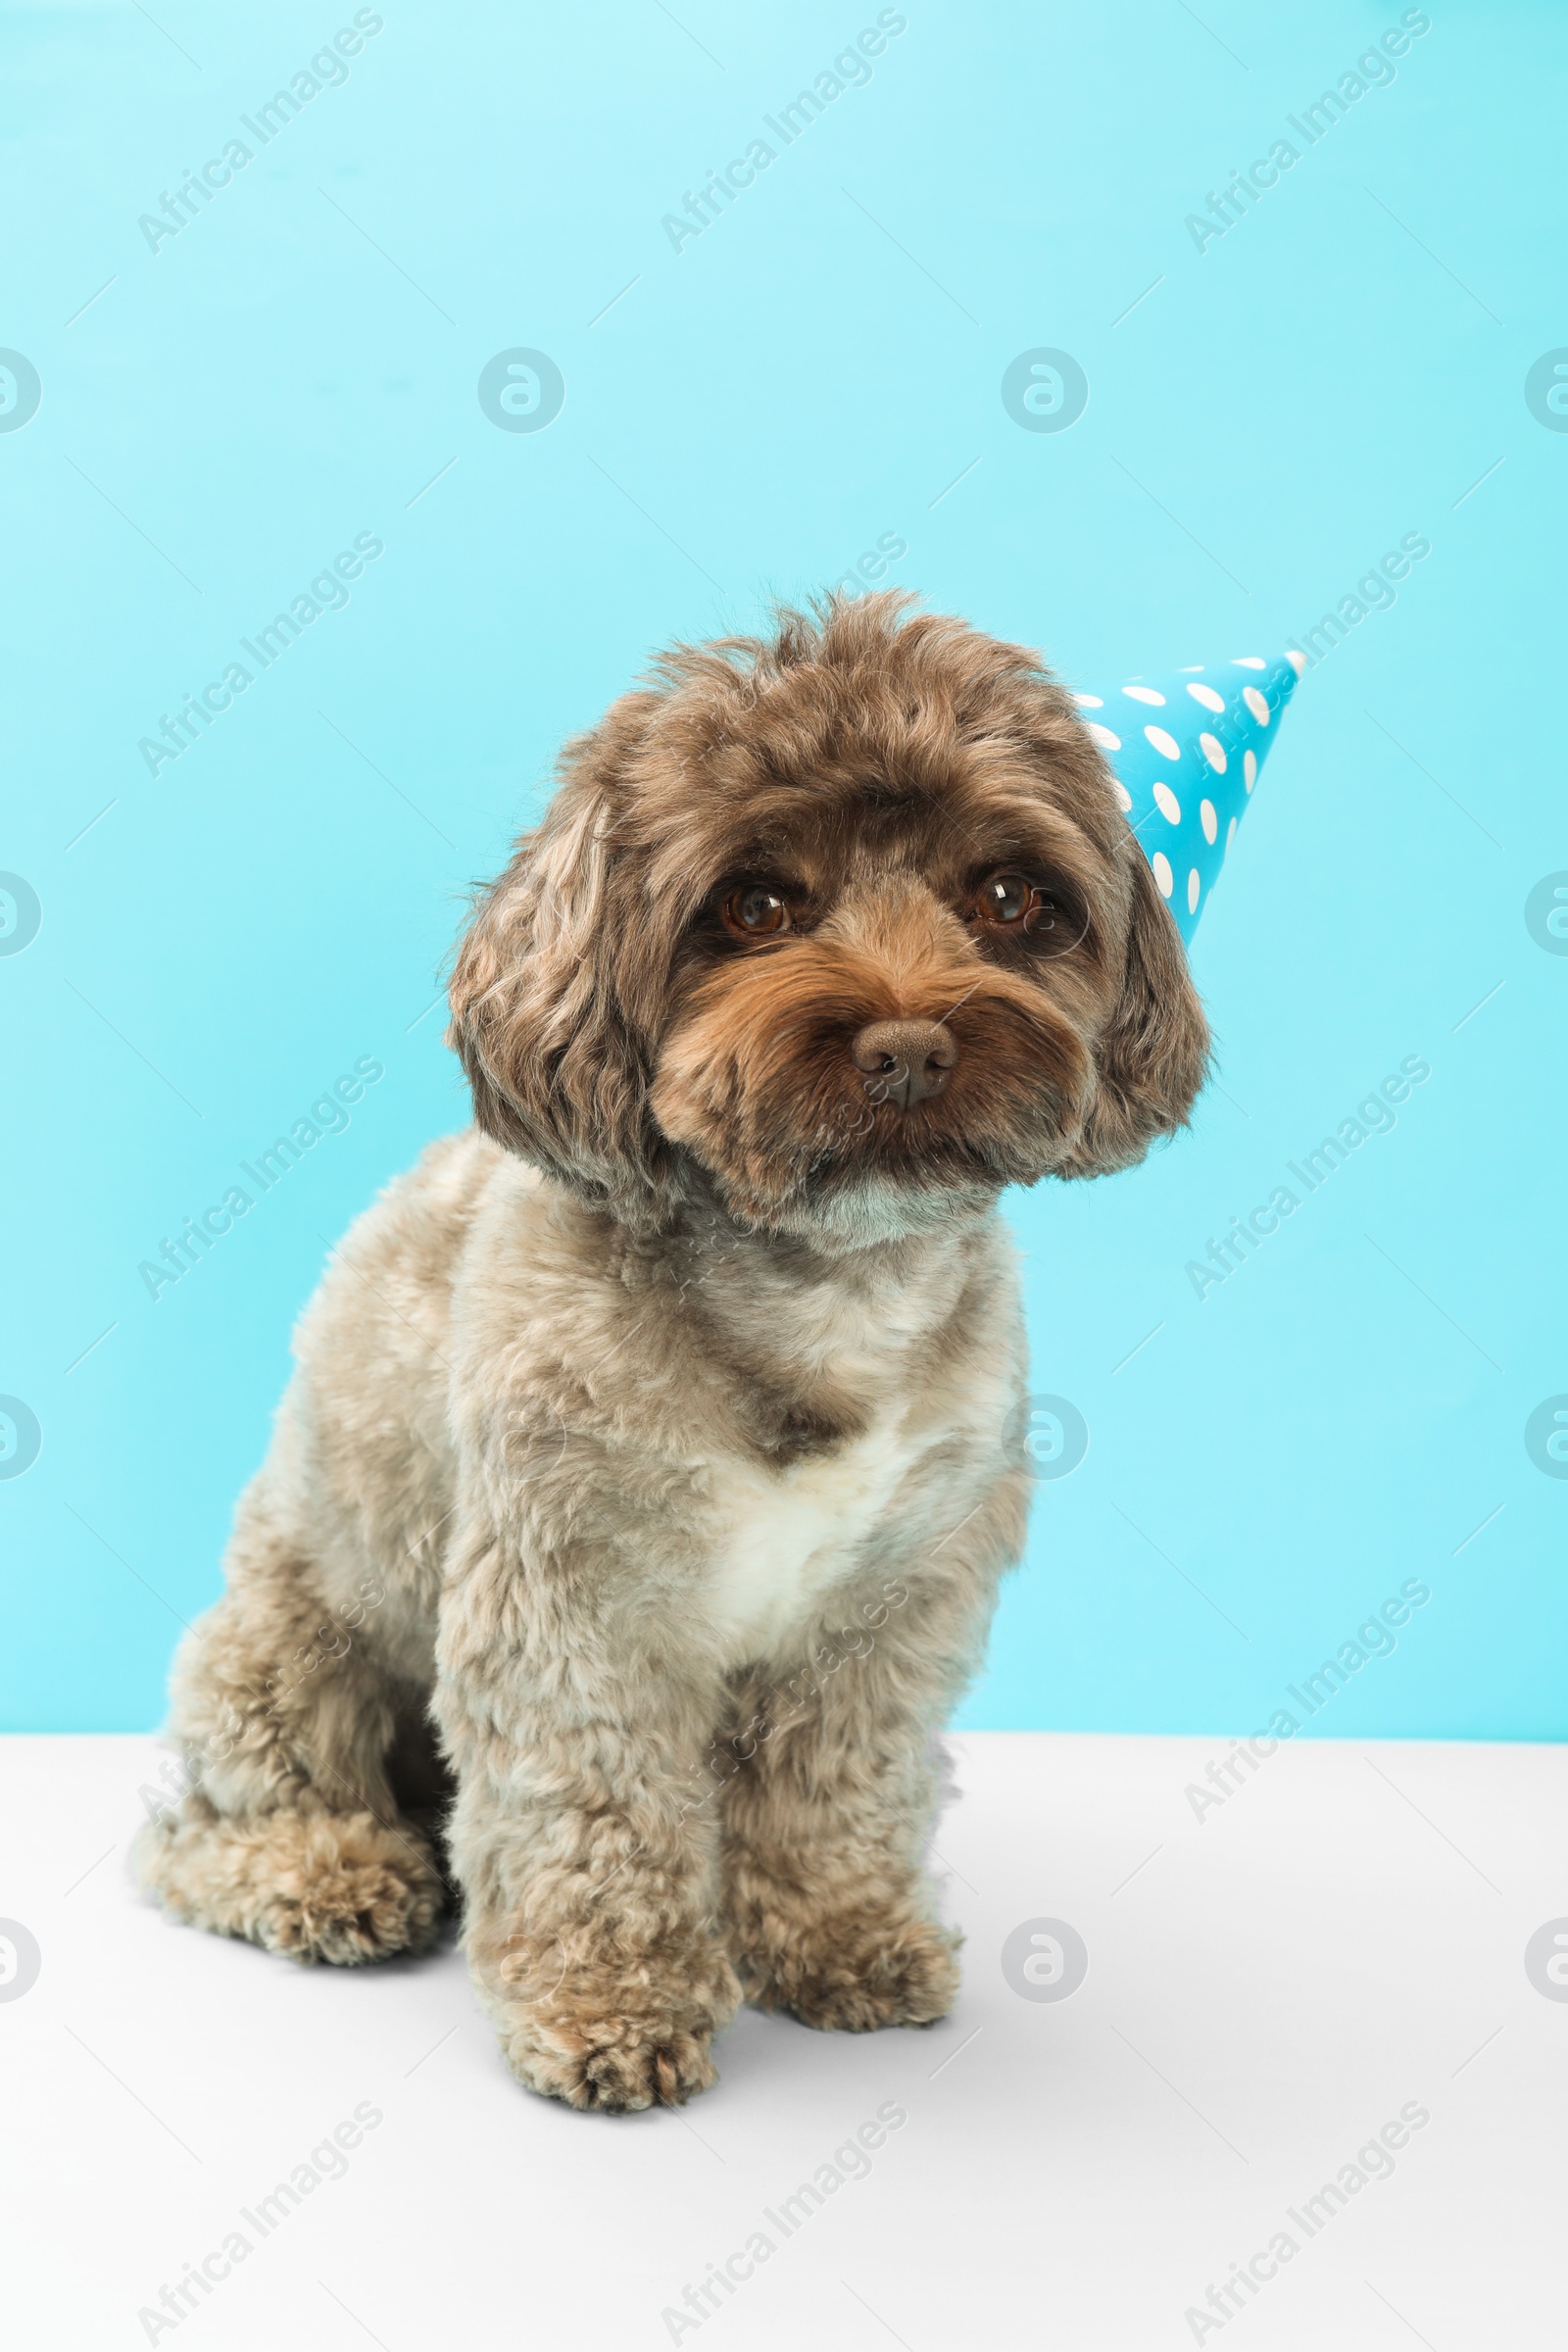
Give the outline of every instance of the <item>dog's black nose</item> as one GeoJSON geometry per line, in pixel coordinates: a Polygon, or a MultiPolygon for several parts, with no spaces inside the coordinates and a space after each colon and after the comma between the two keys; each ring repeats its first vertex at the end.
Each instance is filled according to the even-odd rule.
{"type": "Polygon", "coordinates": [[[856,1067],[864,1074],[868,1094],[873,1101],[891,1101],[902,1109],[939,1094],[957,1058],[957,1042],[942,1023],[922,1020],[886,1020],[866,1026],[855,1037],[851,1052],[856,1067]]]}

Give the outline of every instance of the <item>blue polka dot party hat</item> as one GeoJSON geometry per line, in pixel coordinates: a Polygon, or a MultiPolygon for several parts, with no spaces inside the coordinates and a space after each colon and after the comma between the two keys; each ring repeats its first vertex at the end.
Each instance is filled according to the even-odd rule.
{"type": "Polygon", "coordinates": [[[1102,694],[1084,692],[1075,696],[1092,734],[1114,769],[1117,795],[1185,940],[1189,943],[1224,861],[1304,662],[1292,653],[1270,662],[1253,655],[1190,667],[1162,679],[1138,678],[1102,694]]]}

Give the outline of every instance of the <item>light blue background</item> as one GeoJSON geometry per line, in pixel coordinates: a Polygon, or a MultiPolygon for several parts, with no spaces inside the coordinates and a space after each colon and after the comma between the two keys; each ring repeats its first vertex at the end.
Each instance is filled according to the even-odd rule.
{"type": "Polygon", "coordinates": [[[31,1729],[152,1725],[176,1626],[216,1594],[231,1500],[262,1454],[293,1319],[350,1216],[466,1108],[432,1001],[466,895],[540,805],[556,745],[595,716],[660,642],[752,623],[771,594],[806,595],[891,532],[908,543],[890,579],[1045,650],[1075,686],[1281,646],[1415,529],[1432,556],[1304,679],[1195,949],[1220,1067],[1190,1134],[1125,1178],[1017,1199],[1039,1390],[1071,1397],[1093,1433],[1075,1475],[1042,1487],[1027,1570],[1011,1584],[968,1725],[1247,1732],[1408,1577],[1433,1599],[1315,1722],[1319,1732],[1545,1738],[1568,1727],[1563,1533],[1568,1494],[1525,1453],[1526,1415],[1568,1383],[1562,1278],[1562,1048],[1568,966],[1527,934],[1526,893],[1568,860],[1562,779],[1563,488],[1568,443],[1526,410],[1526,368],[1568,337],[1562,268],[1566,24],[1551,7],[1433,8],[1431,32],[1236,225],[1200,255],[1183,220],[1400,16],[1397,6],[985,5],[910,0],[906,30],[714,225],[676,255],[660,221],[876,17],[854,0],[763,10],[718,0],[442,10],[388,0],[382,33],[184,232],[151,253],[136,220],[352,17],[351,9],[159,5],[10,12],[2,33],[9,261],[1,333],[43,376],[39,414],[0,443],[8,735],[0,858],[39,892],[42,931],[0,968],[7,1062],[7,1273],[0,1379],[43,1423],[40,1458],[0,1490],[6,1723],[31,1729]],[[362,531],[386,555],[180,761],[149,775],[136,743],[362,531]],[[136,1266],[362,1054],[387,1076],[179,1285],[151,1300],[136,1266]],[[1183,1267],[1409,1054],[1433,1077],[1251,1261],[1200,1303],[1183,1267]],[[1021,431],[1000,401],[1003,368],[1033,345],[1065,347],[1089,373],[1088,413],[1059,435],[1021,431]],[[474,396],[484,362],[514,344],[545,349],[567,380],[564,413],[537,435],[496,430],[474,396]]]}

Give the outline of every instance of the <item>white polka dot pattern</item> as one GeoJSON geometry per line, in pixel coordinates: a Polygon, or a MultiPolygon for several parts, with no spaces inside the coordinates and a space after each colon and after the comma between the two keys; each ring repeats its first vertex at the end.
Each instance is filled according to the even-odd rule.
{"type": "Polygon", "coordinates": [[[1102,711],[1107,704],[1139,705],[1160,713],[1159,721],[1136,724],[1124,739],[1102,721],[1085,719],[1086,728],[1110,760],[1118,805],[1126,814],[1184,939],[1189,940],[1232,844],[1277,728],[1272,723],[1293,694],[1305,663],[1294,653],[1272,662],[1251,654],[1209,664],[1194,664],[1161,679],[1135,679],[1102,694],[1078,694],[1074,699],[1083,711],[1102,711]]]}

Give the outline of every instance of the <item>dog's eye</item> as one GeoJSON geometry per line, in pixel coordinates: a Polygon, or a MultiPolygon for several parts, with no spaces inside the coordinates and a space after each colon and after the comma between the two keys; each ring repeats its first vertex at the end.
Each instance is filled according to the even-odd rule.
{"type": "Polygon", "coordinates": [[[791,928],[790,911],[783,898],[769,888],[760,885],[745,885],[730,892],[723,902],[722,917],[727,929],[745,936],[777,934],[791,928]]]}
{"type": "Polygon", "coordinates": [[[1025,874],[1014,869],[1002,869],[987,878],[977,895],[976,913],[981,921],[1000,926],[1023,926],[1036,910],[1054,905],[1046,894],[1038,890],[1025,874]]]}

